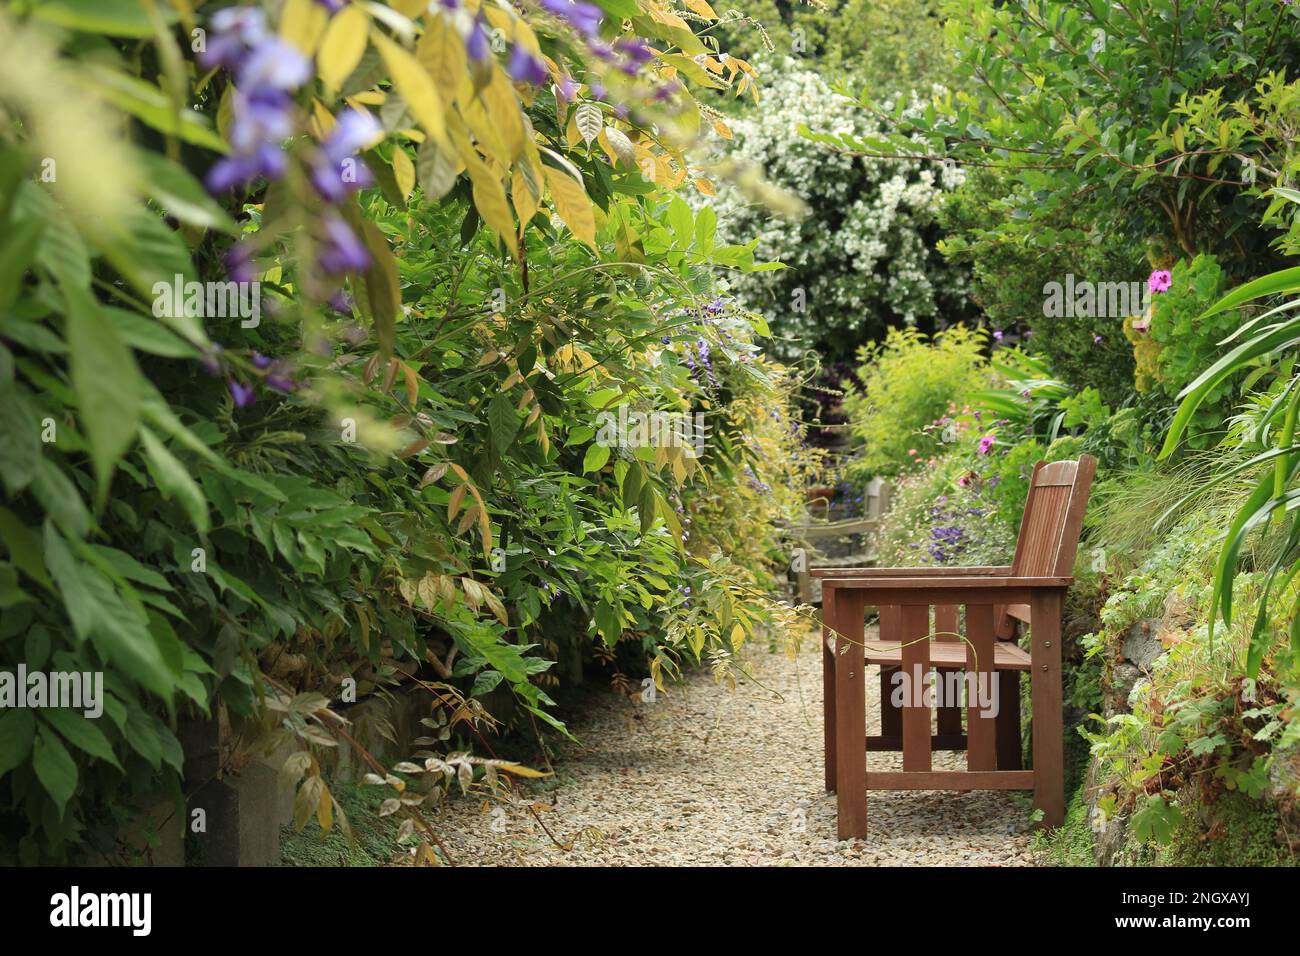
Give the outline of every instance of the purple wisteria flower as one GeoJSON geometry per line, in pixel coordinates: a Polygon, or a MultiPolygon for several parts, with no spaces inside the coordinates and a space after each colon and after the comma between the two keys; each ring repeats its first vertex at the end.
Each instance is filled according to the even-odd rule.
{"type": "Polygon", "coordinates": [[[222,371],[220,356],[223,352],[223,348],[220,343],[212,342],[201,354],[200,361],[206,372],[213,377],[219,376],[222,371]]]}
{"type": "Polygon", "coordinates": [[[322,223],[325,233],[318,261],[320,266],[327,274],[336,275],[352,271],[362,271],[370,265],[369,253],[347,224],[338,216],[329,216],[322,223]]]}
{"type": "Polygon", "coordinates": [[[206,184],[210,192],[219,194],[260,177],[275,179],[284,174],[286,161],[278,146],[264,144],[249,154],[224,157],[210,168],[206,177],[206,184]]]}
{"type": "Polygon", "coordinates": [[[234,69],[243,61],[249,48],[265,39],[269,34],[263,10],[250,7],[229,7],[214,14],[210,20],[213,36],[211,40],[198,55],[198,63],[205,69],[225,68],[234,69]]]}
{"type": "Polygon", "coordinates": [[[253,282],[257,277],[257,270],[252,258],[252,251],[248,242],[244,241],[234,245],[225,253],[225,264],[228,276],[235,282],[253,282]]]}
{"type": "Polygon", "coordinates": [[[655,102],[663,102],[671,98],[679,92],[682,88],[678,81],[672,80],[665,84],[658,86],[651,95],[651,99],[655,102]]]}
{"type": "Polygon", "coordinates": [[[988,455],[996,441],[995,435],[989,434],[982,437],[979,442],[978,451],[980,455],[988,455]]]}
{"type": "Polygon", "coordinates": [[[253,387],[239,382],[232,379],[228,383],[228,387],[236,408],[244,408],[253,403],[255,399],[255,393],[253,387]]]}
{"type": "Polygon", "coordinates": [[[487,61],[490,55],[490,50],[486,34],[480,20],[475,20],[471,25],[465,41],[468,58],[472,63],[481,64],[487,61]]]}
{"type": "Polygon", "coordinates": [[[382,126],[368,111],[348,109],[341,113],[335,126],[322,144],[320,153],[311,165],[309,176],[315,188],[326,201],[337,204],[348,195],[374,183],[373,176],[367,166],[356,154],[382,136],[382,126]]]}
{"type": "Polygon", "coordinates": [[[232,120],[230,130],[230,143],[236,153],[243,154],[251,153],[268,144],[277,144],[290,136],[294,129],[291,98],[283,91],[271,89],[258,90],[252,95],[247,95],[236,88],[232,92],[232,120]]]}
{"type": "Polygon", "coordinates": [[[331,15],[340,12],[347,4],[347,0],[315,0],[318,4],[326,9],[331,15]]]}
{"type": "Polygon", "coordinates": [[[1171,285],[1171,273],[1167,270],[1155,270],[1150,275],[1148,279],[1148,286],[1150,291],[1157,293],[1162,293],[1168,290],[1171,285]]]}
{"type": "Polygon", "coordinates": [[[540,6],[549,13],[568,21],[576,31],[586,37],[593,37],[597,32],[604,14],[600,8],[590,3],[572,0],[540,0],[540,6]]]}
{"type": "Polygon", "coordinates": [[[275,179],[283,175],[287,165],[280,144],[294,132],[294,105],[290,93],[311,78],[311,63],[294,47],[268,32],[263,12],[249,7],[226,8],[213,15],[211,22],[215,36],[199,58],[204,67],[226,67],[237,76],[232,95],[231,154],[217,161],[207,173],[206,184],[211,193],[220,194],[258,178],[275,179]]]}
{"type": "Polygon", "coordinates": [[[351,316],[353,309],[353,300],[341,289],[328,300],[328,304],[337,312],[345,316],[351,316]]]}
{"type": "Polygon", "coordinates": [[[629,59],[639,64],[647,63],[655,56],[644,40],[638,36],[629,39],[617,41],[616,48],[629,59]]]}
{"type": "Polygon", "coordinates": [[[312,76],[311,64],[294,46],[276,37],[270,37],[261,41],[249,51],[248,56],[237,69],[237,84],[244,89],[263,91],[267,90],[288,91],[297,89],[312,76]]]}
{"type": "Polygon", "coordinates": [[[558,84],[554,85],[555,93],[558,99],[571,103],[573,102],[579,89],[579,85],[575,82],[571,76],[565,75],[558,84]]]}
{"type": "Polygon", "coordinates": [[[507,69],[508,73],[514,81],[538,86],[547,80],[547,73],[543,63],[521,44],[517,44],[513,47],[507,69]]]}

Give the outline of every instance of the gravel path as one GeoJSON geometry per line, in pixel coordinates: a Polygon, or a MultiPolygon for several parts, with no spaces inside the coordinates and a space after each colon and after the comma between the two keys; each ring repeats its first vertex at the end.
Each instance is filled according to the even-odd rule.
{"type": "MultiPolygon", "coordinates": [[[[570,727],[580,744],[565,743],[554,763],[559,782],[539,796],[538,816],[561,842],[573,844],[569,851],[558,848],[524,807],[485,810],[476,801],[458,800],[445,807],[437,822],[439,834],[459,865],[1031,865],[1028,798],[1008,792],[873,792],[868,799],[869,836],[864,840],[835,840],[835,796],[823,792],[820,650],[812,639],[795,660],[754,646],[744,656],[753,676],[732,690],[714,683],[708,671],[698,671],[651,702],[632,701],[611,692],[596,696],[570,727]]],[[[962,754],[935,754],[935,769],[965,769],[962,754]]],[[[872,767],[901,770],[901,754],[871,754],[872,767]]],[[[869,726],[878,727],[878,701],[869,693],[869,726]]]]}

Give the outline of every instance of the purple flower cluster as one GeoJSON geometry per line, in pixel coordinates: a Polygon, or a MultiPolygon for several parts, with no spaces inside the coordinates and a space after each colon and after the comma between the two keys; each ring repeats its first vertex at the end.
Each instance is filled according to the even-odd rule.
{"type": "MultiPolygon", "coordinates": [[[[215,36],[199,59],[204,68],[226,68],[235,76],[232,91],[233,116],[230,131],[231,155],[216,162],[206,176],[209,190],[218,194],[261,177],[275,180],[284,174],[288,161],[281,144],[296,131],[295,105],[291,93],[311,79],[311,64],[297,49],[270,33],[262,10],[251,7],[231,7],[216,12],[210,21],[215,36]]],[[[368,111],[349,108],[340,115],[336,124],[308,162],[308,179],[324,201],[334,206],[373,182],[373,176],[357,154],[382,135],[382,127],[368,111]]],[[[328,277],[367,268],[371,259],[365,247],[337,212],[330,210],[320,219],[318,268],[328,277]]],[[[234,281],[252,281],[256,276],[253,243],[246,239],[228,251],[225,263],[234,281]]],[[[238,405],[247,404],[246,395],[232,391],[238,405]]],[[[333,13],[342,7],[341,3],[321,3],[333,13]]]]}
{"type": "Polygon", "coordinates": [[[369,169],[357,154],[377,140],[384,132],[378,121],[367,111],[349,108],[340,114],[333,130],[329,133],[311,164],[309,175],[312,183],[322,198],[331,203],[338,203],[352,193],[373,184],[373,177],[369,169]]]}
{"type": "Polygon", "coordinates": [[[545,82],[548,75],[544,64],[529,50],[522,44],[517,44],[512,48],[506,72],[517,82],[533,85],[539,85],[545,82]]]}
{"type": "MultiPolygon", "coordinates": [[[[225,351],[222,345],[214,342],[200,355],[200,362],[207,373],[214,377],[225,377],[229,393],[236,408],[246,408],[254,403],[256,396],[255,385],[243,382],[227,372],[225,360],[225,351]]],[[[293,379],[293,367],[284,359],[272,359],[254,351],[250,358],[251,365],[262,373],[261,380],[264,385],[277,392],[290,393],[296,390],[298,383],[293,379]]]]}
{"type": "Polygon", "coordinates": [[[212,165],[206,180],[209,190],[216,195],[260,177],[275,179],[283,175],[287,163],[280,144],[294,132],[294,103],[290,94],[311,78],[311,64],[298,50],[270,32],[262,10],[250,7],[230,7],[216,12],[211,20],[214,37],[199,57],[199,64],[206,69],[225,68],[233,73],[236,81],[232,90],[231,154],[212,165]]]}
{"type": "Polygon", "coordinates": [[[701,369],[711,388],[716,388],[718,384],[712,364],[710,346],[707,340],[701,336],[694,345],[687,344],[685,360],[693,376],[697,381],[701,381],[701,369]]]}
{"type": "Polygon", "coordinates": [[[1150,275],[1148,279],[1148,286],[1150,290],[1155,293],[1162,293],[1166,291],[1170,288],[1172,283],[1171,274],[1168,270],[1155,270],[1150,275]]]}
{"type": "Polygon", "coordinates": [[[540,0],[540,6],[548,12],[568,22],[580,34],[590,40],[596,36],[604,15],[602,10],[593,4],[576,0],[540,0]]]}
{"type": "Polygon", "coordinates": [[[937,526],[931,529],[932,540],[929,546],[929,552],[932,558],[939,564],[946,564],[965,550],[965,530],[956,524],[948,526],[937,526]]]}

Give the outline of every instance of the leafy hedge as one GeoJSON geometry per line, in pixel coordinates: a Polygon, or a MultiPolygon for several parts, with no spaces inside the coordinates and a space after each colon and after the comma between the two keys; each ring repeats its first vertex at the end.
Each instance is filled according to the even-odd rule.
{"type": "Polygon", "coordinates": [[[523,712],[562,730],[540,676],[552,666],[550,623],[577,615],[587,648],[640,640],[655,676],[706,654],[720,661],[780,610],[762,599],[775,546],[769,520],[790,507],[812,461],[784,407],[793,384],[752,345],[763,323],[718,296],[718,270],[752,268],[751,249],[718,242],[710,214],[694,215],[672,190],[703,178],[683,152],[701,133],[701,112],[686,85],[747,90],[755,72],[651,3],[488,5],[285,1],[272,22],[259,6],[27,3],[1,8],[0,102],[11,119],[0,136],[0,537],[0,663],[104,674],[104,720],[57,709],[0,713],[0,858],[30,863],[112,853],[136,801],[182,798],[178,719],[223,708],[250,748],[295,747],[284,774],[297,785],[296,823],[348,824],[321,773],[325,753],[350,737],[344,707],[410,674],[434,691],[424,749],[391,769],[363,754],[421,859],[433,860],[436,836],[421,814],[453,783],[489,791],[526,768],[444,749],[492,720],[475,698],[505,687],[523,712]],[[681,447],[600,443],[601,412],[701,414],[709,429],[700,457],[681,447]],[[260,281],[260,317],[205,314],[202,301],[159,307],[176,282],[260,281]]]}

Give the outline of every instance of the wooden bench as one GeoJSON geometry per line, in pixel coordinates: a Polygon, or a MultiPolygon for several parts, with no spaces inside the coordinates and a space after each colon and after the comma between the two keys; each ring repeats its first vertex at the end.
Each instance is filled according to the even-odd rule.
{"type": "MultiPolygon", "coordinates": [[[[874,536],[879,529],[882,520],[890,505],[892,485],[883,479],[873,478],[866,485],[864,491],[864,517],[831,522],[813,522],[788,528],[789,536],[810,549],[815,547],[815,542],[836,539],[858,534],[874,536]]],[[[814,604],[811,579],[806,560],[795,570],[798,599],[801,604],[814,604]]],[[[873,563],[874,546],[868,546],[867,564],[873,563]]]]}
{"type": "Polygon", "coordinates": [[[1077,461],[1039,462],[1034,469],[1012,565],[1000,567],[814,569],[811,574],[823,582],[825,787],[837,793],[839,838],[844,839],[867,835],[867,790],[926,789],[1031,789],[1044,826],[1058,827],[1064,819],[1061,623],[1064,594],[1070,584],[1082,523],[1097,462],[1085,454],[1077,461]],[[959,671],[995,690],[998,708],[984,708],[968,697],[963,728],[961,707],[949,700],[934,709],[915,692],[900,708],[891,704],[891,686],[900,670],[910,676],[959,671]],[[1033,769],[1020,766],[1019,678],[1026,671],[1031,675],[1033,769]],[[866,735],[866,665],[881,665],[881,735],[866,735]],[[902,751],[902,772],[868,772],[867,751],[902,751]],[[933,771],[933,750],[965,750],[966,771],[933,771]],[[869,605],[880,609],[880,641],[865,643],[865,610],[869,605]],[[1031,624],[1031,647],[1027,652],[1012,642],[1020,624],[1031,624]],[[933,730],[931,709],[938,711],[933,730]]]}

